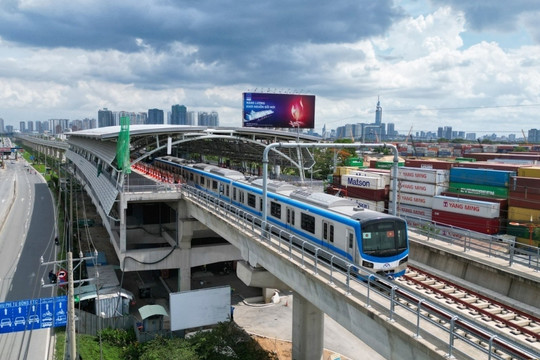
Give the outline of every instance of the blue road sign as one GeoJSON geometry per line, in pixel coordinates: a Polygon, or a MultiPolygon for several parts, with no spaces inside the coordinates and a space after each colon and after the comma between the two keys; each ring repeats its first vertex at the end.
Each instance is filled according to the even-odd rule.
{"type": "Polygon", "coordinates": [[[34,329],[38,329],[65,326],[67,322],[67,296],[58,296],[60,297],[41,298],[0,303],[0,334],[34,329]]]}

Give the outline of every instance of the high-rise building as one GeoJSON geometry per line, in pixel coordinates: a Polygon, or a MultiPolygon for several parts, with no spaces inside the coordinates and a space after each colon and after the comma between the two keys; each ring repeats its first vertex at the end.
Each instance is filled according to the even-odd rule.
{"type": "Polygon", "coordinates": [[[381,125],[382,121],[382,108],[380,105],[380,101],[378,97],[378,99],[376,108],[375,119],[375,124],[377,125],[381,125]]]}
{"type": "Polygon", "coordinates": [[[2,118],[0,118],[0,133],[4,133],[5,132],[4,125],[4,119],[2,118]]]}
{"type": "Polygon", "coordinates": [[[437,133],[437,137],[439,138],[443,138],[444,136],[444,132],[443,127],[438,127],[437,133]]]}
{"type": "Polygon", "coordinates": [[[176,125],[187,125],[187,110],[186,106],[176,104],[178,105],[173,105],[171,109],[172,110],[171,117],[171,124],[176,125]]]}
{"type": "Polygon", "coordinates": [[[6,125],[6,133],[13,133],[14,131],[14,129],[12,125],[6,125]]]}
{"type": "Polygon", "coordinates": [[[191,125],[193,126],[198,124],[199,120],[198,121],[199,113],[195,111],[188,111],[187,114],[187,118],[186,123],[187,125],[191,125]]]}
{"type": "Polygon", "coordinates": [[[116,125],[114,117],[112,111],[111,111],[106,108],[102,109],[104,110],[99,110],[98,113],[98,127],[100,128],[105,127],[112,126],[116,125]]]}
{"type": "Polygon", "coordinates": [[[219,117],[217,112],[214,111],[210,113],[204,112],[200,112],[198,116],[198,124],[199,126],[218,127],[219,125],[219,117]]]}
{"type": "Polygon", "coordinates": [[[447,140],[451,140],[453,139],[452,134],[452,127],[450,126],[445,126],[443,132],[443,137],[447,139],[447,140]]]}
{"type": "Polygon", "coordinates": [[[32,133],[34,130],[34,126],[32,125],[34,125],[33,121],[28,121],[27,124],[27,128],[29,133],[32,133]]]}
{"type": "Polygon", "coordinates": [[[50,129],[53,135],[61,134],[62,133],[69,129],[69,120],[67,119],[49,119],[50,129]]]}
{"type": "Polygon", "coordinates": [[[392,138],[396,136],[397,135],[395,131],[395,124],[393,123],[388,123],[387,128],[387,136],[390,138],[392,138]]]}
{"type": "Polygon", "coordinates": [[[22,133],[26,132],[26,125],[24,121],[20,121],[20,132],[22,133]]]}
{"type": "Polygon", "coordinates": [[[534,129],[529,129],[528,132],[527,142],[530,143],[540,143],[540,130],[534,129]]]}
{"type": "Polygon", "coordinates": [[[148,112],[148,117],[147,124],[164,124],[164,114],[163,110],[157,109],[149,109],[148,112]]]}

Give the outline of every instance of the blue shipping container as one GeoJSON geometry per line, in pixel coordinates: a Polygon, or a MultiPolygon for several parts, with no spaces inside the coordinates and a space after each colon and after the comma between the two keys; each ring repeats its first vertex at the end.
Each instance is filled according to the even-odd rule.
{"type": "Polygon", "coordinates": [[[511,171],[469,168],[457,167],[450,168],[450,182],[455,182],[471,184],[484,185],[499,187],[508,187],[510,176],[515,176],[515,172],[511,171]]]}

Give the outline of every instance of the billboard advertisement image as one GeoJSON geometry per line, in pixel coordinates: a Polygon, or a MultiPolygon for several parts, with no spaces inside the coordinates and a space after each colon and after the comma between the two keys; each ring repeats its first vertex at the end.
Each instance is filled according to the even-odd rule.
{"type": "Polygon", "coordinates": [[[265,127],[288,128],[303,128],[314,129],[315,98],[314,95],[259,93],[243,93],[243,127],[265,127]]]}

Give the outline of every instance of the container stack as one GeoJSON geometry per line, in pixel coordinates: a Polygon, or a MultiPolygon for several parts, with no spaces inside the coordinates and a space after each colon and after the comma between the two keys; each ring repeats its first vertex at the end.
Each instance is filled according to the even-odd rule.
{"type": "MultiPolygon", "coordinates": [[[[419,218],[422,220],[431,220],[432,216],[432,205],[433,197],[440,194],[448,189],[449,183],[449,172],[445,170],[416,168],[412,167],[403,167],[398,169],[398,178],[397,211],[398,215],[410,216],[414,218],[419,218]]],[[[389,197],[392,198],[392,193],[389,197]]]]}
{"type": "Polygon", "coordinates": [[[509,192],[508,205],[509,203],[508,216],[507,234],[516,236],[516,241],[529,245],[540,246],[540,167],[524,167],[518,170],[518,175],[510,178],[509,192]]]}
{"type": "Polygon", "coordinates": [[[515,172],[498,170],[456,167],[450,169],[450,184],[449,191],[442,194],[447,202],[445,206],[438,200],[433,212],[433,220],[488,234],[495,234],[501,232],[501,224],[506,224],[506,220],[508,204],[508,186],[511,176],[515,175],[515,172]],[[457,212],[458,216],[447,213],[452,209],[457,212]],[[454,204],[449,202],[450,200],[457,202],[455,207],[448,208],[454,204]],[[497,213],[493,213],[493,209],[497,209],[497,213]]]}
{"type": "Polygon", "coordinates": [[[344,196],[353,200],[360,206],[367,209],[382,212],[387,208],[388,194],[390,182],[390,175],[389,171],[382,170],[380,171],[373,171],[373,169],[369,171],[361,171],[361,170],[350,172],[349,174],[341,176],[341,186],[344,196]]]}
{"type": "Polygon", "coordinates": [[[499,233],[500,227],[500,208],[499,204],[494,202],[480,201],[439,195],[433,197],[432,206],[432,219],[435,223],[450,225],[486,234],[495,234],[499,233]]]}

